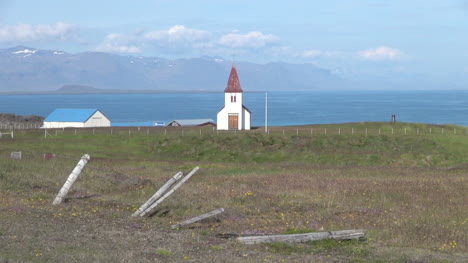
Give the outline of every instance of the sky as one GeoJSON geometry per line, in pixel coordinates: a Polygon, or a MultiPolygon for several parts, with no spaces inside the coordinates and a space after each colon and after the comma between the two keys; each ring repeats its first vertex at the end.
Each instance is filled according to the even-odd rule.
{"type": "Polygon", "coordinates": [[[299,0],[282,1],[246,0],[140,0],[136,1],[80,0],[0,0],[0,48],[22,45],[36,48],[60,50],[72,53],[91,51],[109,52],[124,55],[161,57],[171,59],[210,56],[260,63],[281,61],[289,63],[311,63],[347,78],[387,79],[399,83],[410,83],[421,87],[434,85],[442,89],[468,88],[468,0],[333,0],[321,1],[299,0]]]}

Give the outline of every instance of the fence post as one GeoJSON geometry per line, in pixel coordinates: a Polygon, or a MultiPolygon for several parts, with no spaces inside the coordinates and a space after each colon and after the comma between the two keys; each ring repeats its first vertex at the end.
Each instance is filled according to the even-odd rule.
{"type": "Polygon", "coordinates": [[[442,128],[442,134],[444,134],[444,128],[442,128]]]}
{"type": "Polygon", "coordinates": [[[148,137],[149,133],[149,128],[147,128],[147,132],[146,134],[148,137]]]}
{"type": "Polygon", "coordinates": [[[404,129],[404,133],[406,136],[407,132],[407,129],[405,127],[404,129]]]}
{"type": "Polygon", "coordinates": [[[53,202],[53,206],[61,203],[68,192],[70,188],[76,180],[80,174],[82,170],[86,165],[90,158],[89,154],[84,154],[74,169],[61,189],[53,202]]]}
{"type": "Polygon", "coordinates": [[[352,126],[352,136],[354,133],[354,128],[352,126]]]}
{"type": "Polygon", "coordinates": [[[419,135],[419,128],[417,128],[417,135],[419,135]]]}
{"type": "Polygon", "coordinates": [[[378,132],[380,136],[381,134],[381,129],[379,127],[378,132]]]}
{"type": "Polygon", "coordinates": [[[456,128],[454,128],[454,134],[456,134],[456,128]]]}
{"type": "Polygon", "coordinates": [[[365,134],[367,137],[368,131],[367,126],[365,129],[365,134]]]}
{"type": "Polygon", "coordinates": [[[325,128],[324,133],[326,136],[327,132],[327,128],[325,128]]]}
{"type": "Polygon", "coordinates": [[[313,135],[313,129],[312,127],[310,133],[311,131],[311,135],[313,135]]]}
{"type": "Polygon", "coordinates": [[[341,135],[341,128],[338,129],[338,134],[341,135]]]}
{"type": "Polygon", "coordinates": [[[391,132],[393,136],[394,133],[394,128],[392,126],[391,132]]]}

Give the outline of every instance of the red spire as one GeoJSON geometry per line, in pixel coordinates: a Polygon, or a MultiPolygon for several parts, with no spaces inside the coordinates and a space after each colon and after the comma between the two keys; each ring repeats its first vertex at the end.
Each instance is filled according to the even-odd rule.
{"type": "Polygon", "coordinates": [[[238,77],[237,71],[235,66],[233,63],[230,74],[226,89],[223,91],[225,92],[240,93],[244,91],[241,89],[240,83],[238,77]]]}

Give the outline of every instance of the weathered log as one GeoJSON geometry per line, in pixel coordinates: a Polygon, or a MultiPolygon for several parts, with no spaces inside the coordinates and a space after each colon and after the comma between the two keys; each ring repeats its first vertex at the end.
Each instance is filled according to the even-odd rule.
{"type": "Polygon", "coordinates": [[[183,177],[181,181],[176,184],[172,189],[165,193],[162,197],[155,201],[152,205],[142,212],[140,214],[141,218],[151,212],[151,210],[152,210],[163,201],[172,194],[179,188],[194,174],[199,170],[199,167],[197,166],[188,174],[184,177],[183,177]]]}
{"type": "Polygon", "coordinates": [[[219,208],[221,209],[214,210],[210,212],[199,216],[191,219],[189,219],[180,223],[172,225],[171,228],[174,229],[178,228],[182,226],[186,225],[202,220],[216,215],[224,212],[224,208],[219,208]]]}
{"type": "Polygon", "coordinates": [[[80,174],[82,170],[90,159],[90,157],[88,154],[84,154],[74,169],[61,189],[53,202],[53,206],[61,203],[71,187],[76,180],[80,174]]]}
{"type": "Polygon", "coordinates": [[[270,243],[276,242],[296,243],[321,240],[326,239],[345,240],[358,239],[365,236],[365,231],[360,229],[356,230],[348,230],[336,231],[322,232],[318,232],[299,234],[280,235],[260,236],[238,237],[236,240],[244,244],[270,243]]]}
{"type": "Polygon", "coordinates": [[[177,173],[164,184],[154,195],[150,198],[136,211],[132,214],[133,218],[145,210],[159,198],[178,180],[183,176],[183,173],[180,171],[177,173]]]}

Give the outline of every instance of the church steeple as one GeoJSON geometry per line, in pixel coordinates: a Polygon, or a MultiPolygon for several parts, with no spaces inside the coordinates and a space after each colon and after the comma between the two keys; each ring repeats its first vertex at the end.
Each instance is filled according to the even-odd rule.
{"type": "Polygon", "coordinates": [[[243,91],[240,85],[236,68],[235,64],[233,63],[228,81],[227,86],[224,91],[226,93],[242,93],[243,91]]]}

